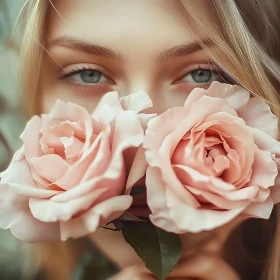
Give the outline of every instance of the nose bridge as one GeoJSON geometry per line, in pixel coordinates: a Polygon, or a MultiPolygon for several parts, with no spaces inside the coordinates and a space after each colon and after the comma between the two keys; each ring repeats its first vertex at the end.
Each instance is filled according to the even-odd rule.
{"type": "Polygon", "coordinates": [[[127,94],[132,94],[138,91],[143,91],[147,93],[150,97],[150,98],[154,98],[153,97],[151,81],[148,79],[136,79],[132,81],[131,81],[127,87],[127,94]]]}
{"type": "Polygon", "coordinates": [[[148,53],[147,55],[139,54],[136,58],[135,53],[126,61],[124,69],[125,69],[125,74],[124,85],[122,95],[130,95],[134,93],[139,91],[143,91],[148,94],[153,102],[153,104],[158,103],[156,99],[160,96],[157,92],[160,85],[158,84],[157,77],[157,69],[153,62],[152,55],[148,53]]]}
{"type": "Polygon", "coordinates": [[[146,110],[142,112],[145,113],[157,113],[157,111],[156,110],[159,104],[158,100],[159,94],[156,89],[155,81],[154,81],[150,78],[145,77],[147,78],[142,77],[142,79],[136,79],[130,83],[129,88],[128,94],[132,94],[138,91],[143,91],[148,94],[153,103],[153,107],[145,109],[146,110]]]}
{"type": "Polygon", "coordinates": [[[150,52],[146,52],[143,49],[143,52],[138,54],[136,57],[135,52],[131,51],[126,53],[126,59],[123,66],[124,66],[125,80],[124,94],[131,94],[141,90],[146,92],[148,95],[152,94],[151,91],[155,84],[154,77],[155,76],[154,72],[156,69],[154,68],[153,57],[150,52]]]}
{"type": "Polygon", "coordinates": [[[153,77],[153,73],[146,68],[148,67],[142,68],[142,66],[140,70],[140,67],[137,72],[132,72],[128,75],[127,79],[126,88],[126,94],[132,94],[138,91],[144,91],[149,95],[151,99],[155,98],[155,93],[154,93],[156,85],[156,81],[153,77]]]}

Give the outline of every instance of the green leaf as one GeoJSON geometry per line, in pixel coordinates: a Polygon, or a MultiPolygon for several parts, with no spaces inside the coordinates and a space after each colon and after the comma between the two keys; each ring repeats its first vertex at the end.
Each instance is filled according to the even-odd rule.
{"type": "Polygon", "coordinates": [[[164,231],[156,227],[150,223],[129,222],[125,222],[125,226],[122,230],[124,238],[142,259],[149,270],[155,274],[158,279],[163,280],[169,275],[179,261],[181,254],[181,243],[180,238],[178,235],[164,231]]]}
{"type": "Polygon", "coordinates": [[[119,220],[124,221],[129,221],[142,222],[146,222],[146,220],[141,219],[126,211],[125,211],[122,216],[119,217],[119,220]]]}

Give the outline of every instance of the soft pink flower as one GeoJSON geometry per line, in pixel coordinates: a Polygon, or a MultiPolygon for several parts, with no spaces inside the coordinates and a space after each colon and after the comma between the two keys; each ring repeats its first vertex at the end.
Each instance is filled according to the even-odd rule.
{"type": "Polygon", "coordinates": [[[274,158],[280,156],[280,144],[278,140],[278,120],[272,113],[268,105],[260,98],[250,98],[250,93],[240,87],[222,84],[214,81],[208,90],[198,88],[193,90],[183,106],[170,109],[149,122],[143,146],[146,150],[145,154],[149,166],[146,173],[147,201],[152,213],[149,218],[157,226],[174,233],[196,232],[212,229],[227,223],[238,216],[268,218],[271,213],[274,204],[280,201],[279,183],[276,182],[278,160],[274,158]]]}
{"type": "Polygon", "coordinates": [[[118,217],[129,208],[132,202],[132,196],[124,194],[126,179],[126,168],[124,160],[124,151],[136,149],[143,142],[146,125],[151,116],[140,112],[151,107],[152,103],[147,94],[141,92],[119,99],[117,92],[110,92],[104,96],[92,116],[83,108],[75,104],[58,101],[49,115],[35,116],[28,123],[21,137],[24,145],[15,155],[8,169],[1,174],[0,193],[0,228],[10,228],[13,234],[20,239],[31,242],[82,237],[96,230],[100,225],[104,225],[118,217]]]}

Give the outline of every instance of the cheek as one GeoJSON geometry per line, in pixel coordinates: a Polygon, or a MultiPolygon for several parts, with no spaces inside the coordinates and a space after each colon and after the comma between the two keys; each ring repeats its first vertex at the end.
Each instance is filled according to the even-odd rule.
{"type": "Polygon", "coordinates": [[[184,84],[186,85],[170,85],[163,89],[157,97],[154,103],[157,113],[162,113],[168,109],[171,108],[179,106],[183,106],[186,100],[190,93],[195,87],[196,86],[184,84]]]}
{"type": "Polygon", "coordinates": [[[67,102],[71,102],[79,105],[85,108],[90,112],[96,107],[101,98],[103,94],[97,91],[93,93],[94,92],[84,92],[80,90],[80,94],[77,94],[77,89],[73,86],[61,84],[59,85],[54,84],[48,85],[43,86],[42,97],[42,108],[43,112],[49,112],[52,107],[58,99],[67,102]]]}

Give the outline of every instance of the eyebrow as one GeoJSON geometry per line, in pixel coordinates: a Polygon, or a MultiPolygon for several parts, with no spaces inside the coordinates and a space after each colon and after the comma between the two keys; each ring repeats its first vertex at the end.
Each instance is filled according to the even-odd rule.
{"type": "Polygon", "coordinates": [[[120,53],[116,53],[111,49],[107,47],[102,46],[95,44],[90,43],[86,41],[81,40],[70,37],[60,37],[50,42],[49,45],[50,47],[55,46],[61,46],[86,53],[97,56],[108,58],[119,61],[123,59],[120,53]]]}
{"type": "Polygon", "coordinates": [[[158,63],[165,62],[163,61],[169,60],[180,57],[189,55],[195,53],[195,52],[203,50],[203,49],[202,44],[206,45],[211,47],[212,43],[210,40],[206,39],[207,40],[202,40],[202,43],[201,45],[199,42],[193,42],[176,46],[170,49],[161,52],[157,59],[158,63]]]}
{"type": "MultiPolygon", "coordinates": [[[[107,47],[95,44],[85,41],[70,37],[61,37],[56,39],[55,39],[49,43],[49,47],[56,46],[61,46],[93,55],[107,58],[115,60],[119,62],[123,59],[121,53],[116,52],[111,49],[107,47]]],[[[157,62],[159,63],[176,58],[189,55],[194,53],[203,49],[199,42],[192,42],[190,43],[184,44],[177,46],[171,48],[160,53],[157,58],[157,62]]],[[[203,44],[210,45],[212,43],[208,40],[202,40],[203,44]]]]}

